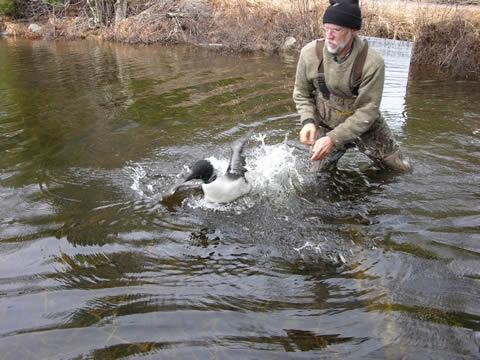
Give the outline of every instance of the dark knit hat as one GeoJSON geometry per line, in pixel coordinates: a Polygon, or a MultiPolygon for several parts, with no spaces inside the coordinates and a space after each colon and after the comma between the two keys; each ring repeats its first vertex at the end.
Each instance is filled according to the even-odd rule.
{"type": "Polygon", "coordinates": [[[330,0],[330,6],[326,10],[323,17],[323,24],[328,23],[337,25],[357,30],[360,30],[362,22],[361,11],[359,5],[358,0],[330,0]]]}

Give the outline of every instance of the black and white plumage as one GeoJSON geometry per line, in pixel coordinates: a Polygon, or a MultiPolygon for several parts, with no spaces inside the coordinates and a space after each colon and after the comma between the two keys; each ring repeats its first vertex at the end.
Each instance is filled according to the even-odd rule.
{"type": "Polygon", "coordinates": [[[252,187],[248,182],[245,176],[246,171],[245,166],[245,158],[243,154],[244,146],[251,134],[250,131],[246,136],[232,143],[231,148],[232,152],[228,168],[225,174],[217,177],[213,166],[209,160],[200,160],[195,162],[191,167],[191,171],[183,181],[182,183],[174,188],[173,192],[186,182],[196,179],[200,180],[204,183],[201,186],[203,191],[205,200],[216,203],[227,203],[247,194],[251,191],[252,187]]]}

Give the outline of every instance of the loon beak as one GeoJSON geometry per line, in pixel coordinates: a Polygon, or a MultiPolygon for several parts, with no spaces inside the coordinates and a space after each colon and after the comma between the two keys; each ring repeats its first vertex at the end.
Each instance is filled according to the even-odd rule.
{"type": "Polygon", "coordinates": [[[183,181],[176,184],[166,193],[168,195],[166,196],[170,196],[174,194],[175,194],[178,189],[181,188],[184,182],[183,181]]]}
{"type": "Polygon", "coordinates": [[[199,174],[197,174],[197,173],[193,171],[191,172],[187,175],[183,181],[183,183],[193,180],[197,179],[201,179],[199,174]]]}
{"type": "Polygon", "coordinates": [[[187,182],[197,179],[195,176],[195,174],[190,173],[187,177],[178,181],[177,182],[168,192],[169,195],[173,195],[176,192],[183,187],[188,186],[187,182]]]}

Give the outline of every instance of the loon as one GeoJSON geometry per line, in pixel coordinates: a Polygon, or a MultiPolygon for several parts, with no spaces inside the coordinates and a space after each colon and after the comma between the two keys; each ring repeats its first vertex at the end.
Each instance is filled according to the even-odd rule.
{"type": "Polygon", "coordinates": [[[171,192],[172,194],[185,183],[195,179],[201,180],[203,182],[201,186],[203,191],[204,197],[208,202],[219,203],[227,203],[247,194],[251,191],[252,187],[248,182],[245,176],[246,171],[245,166],[245,158],[243,154],[244,146],[251,134],[251,131],[247,135],[231,144],[231,148],[232,152],[228,168],[225,174],[220,176],[216,176],[214,168],[210,161],[204,159],[196,161],[191,167],[191,171],[181,183],[173,188],[171,192]]]}

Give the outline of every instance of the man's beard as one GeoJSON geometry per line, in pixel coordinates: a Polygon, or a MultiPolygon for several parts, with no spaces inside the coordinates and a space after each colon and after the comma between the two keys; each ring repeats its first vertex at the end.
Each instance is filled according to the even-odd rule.
{"type": "Polygon", "coordinates": [[[350,32],[349,31],[348,35],[343,42],[340,43],[333,47],[330,47],[329,43],[328,45],[328,41],[326,41],[326,44],[328,52],[334,55],[336,55],[342,51],[352,39],[352,33],[350,32]]]}

